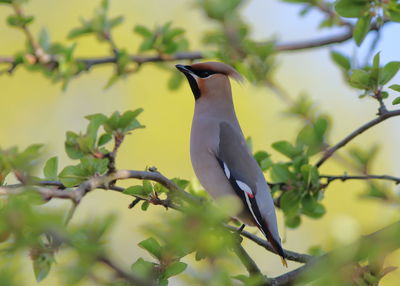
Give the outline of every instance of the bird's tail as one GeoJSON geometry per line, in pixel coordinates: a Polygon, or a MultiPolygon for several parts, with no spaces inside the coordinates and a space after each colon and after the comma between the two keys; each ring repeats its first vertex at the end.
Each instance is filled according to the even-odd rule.
{"type": "Polygon", "coordinates": [[[277,255],[278,254],[280,256],[281,260],[283,266],[288,267],[286,259],[286,255],[280,243],[274,239],[271,233],[268,228],[269,227],[265,227],[259,226],[259,228],[264,235],[271,244],[277,255]]]}

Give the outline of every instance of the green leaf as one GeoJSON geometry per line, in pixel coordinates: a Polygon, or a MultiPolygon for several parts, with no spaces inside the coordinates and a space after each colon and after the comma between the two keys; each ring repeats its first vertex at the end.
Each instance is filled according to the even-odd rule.
{"type": "Polygon", "coordinates": [[[301,223],[301,217],[298,215],[291,217],[285,217],[285,225],[288,227],[293,229],[298,227],[301,223]]]}
{"type": "Polygon", "coordinates": [[[77,166],[68,166],[66,167],[60,172],[59,177],[60,181],[62,182],[64,186],[68,187],[72,187],[81,183],[86,180],[87,176],[88,176],[87,172],[85,172],[80,165],[75,165],[77,166]]]}
{"type": "Polygon", "coordinates": [[[130,187],[125,189],[123,192],[125,194],[133,196],[138,196],[144,198],[148,198],[148,197],[152,192],[151,188],[150,190],[141,186],[132,186],[130,187]]]}
{"type": "Polygon", "coordinates": [[[100,175],[104,174],[107,170],[108,163],[108,159],[101,159],[95,158],[91,156],[87,156],[80,159],[82,168],[91,176],[100,175]]]}
{"type": "Polygon", "coordinates": [[[142,211],[146,211],[149,207],[150,205],[149,201],[143,201],[142,205],[141,206],[142,211]]]}
{"type": "Polygon", "coordinates": [[[178,261],[169,265],[165,270],[163,274],[164,277],[168,279],[169,278],[173,276],[179,275],[181,273],[187,268],[187,264],[179,261],[178,261]]]}
{"type": "Polygon", "coordinates": [[[292,159],[297,156],[301,154],[302,152],[301,148],[297,148],[292,145],[292,144],[286,141],[279,141],[272,144],[272,148],[273,148],[284,155],[285,155],[289,158],[292,159]]]}
{"type": "Polygon", "coordinates": [[[190,182],[190,181],[178,178],[173,178],[172,180],[176,185],[182,189],[186,189],[189,186],[190,182]]]}
{"type": "Polygon", "coordinates": [[[291,217],[297,215],[299,211],[300,203],[300,198],[301,198],[299,193],[295,191],[287,191],[285,192],[284,192],[280,199],[280,206],[285,215],[291,217]]]}
{"type": "Polygon", "coordinates": [[[332,51],[330,55],[331,55],[332,60],[340,67],[347,71],[348,71],[352,68],[351,67],[350,59],[344,55],[338,52],[334,51],[332,51]]]}
{"type": "Polygon", "coordinates": [[[395,98],[392,102],[393,105],[397,105],[400,104],[400,97],[396,97],[398,98],[395,98]]]}
{"type": "Polygon", "coordinates": [[[0,0],[0,3],[12,4],[12,0],[0,0]]]}
{"type": "Polygon", "coordinates": [[[335,9],[338,14],[343,17],[353,18],[357,18],[361,16],[367,10],[369,5],[369,1],[367,0],[337,0],[335,4],[335,9]]]}
{"type": "Polygon", "coordinates": [[[389,88],[395,91],[400,92],[400,85],[396,84],[389,86],[389,88]]]}
{"type": "Polygon", "coordinates": [[[44,176],[48,179],[53,180],[57,178],[58,170],[58,160],[57,156],[56,156],[47,160],[47,161],[44,168],[44,176]]]}
{"type": "Polygon", "coordinates": [[[131,266],[131,271],[140,278],[145,279],[150,277],[154,269],[155,265],[154,263],[146,261],[142,258],[138,258],[135,263],[134,262],[131,266]]]}
{"type": "Polygon", "coordinates": [[[38,40],[39,44],[44,50],[45,51],[49,51],[51,45],[50,41],[50,37],[47,29],[46,28],[42,28],[39,34],[38,40]]]}
{"type": "Polygon", "coordinates": [[[134,28],[134,32],[146,38],[151,37],[153,34],[148,28],[142,25],[136,25],[134,28]]]}
{"type": "Polygon", "coordinates": [[[33,16],[19,15],[11,15],[7,17],[7,23],[11,26],[18,27],[22,27],[26,26],[32,22],[33,22],[34,18],[33,16]]]}
{"type": "Polygon", "coordinates": [[[118,16],[114,18],[113,18],[109,20],[108,19],[108,24],[109,28],[113,28],[123,23],[124,19],[124,17],[122,16],[118,16]]]}
{"type": "Polygon", "coordinates": [[[380,79],[379,83],[382,85],[386,84],[387,83],[396,75],[400,68],[400,62],[396,62],[392,61],[394,62],[390,62],[384,66],[382,70],[380,79]]]}
{"type": "Polygon", "coordinates": [[[302,212],[306,215],[312,218],[317,218],[315,219],[322,217],[325,213],[326,211],[324,206],[318,202],[315,198],[308,194],[309,195],[304,196],[301,201],[303,207],[302,212]]]}
{"type": "Polygon", "coordinates": [[[353,33],[353,37],[357,45],[359,47],[368,33],[370,29],[371,16],[368,14],[369,15],[359,18],[354,28],[353,33]]]}
{"type": "Polygon", "coordinates": [[[67,154],[69,158],[74,159],[78,159],[84,156],[84,152],[80,149],[78,142],[79,135],[71,131],[68,131],[66,134],[65,149],[67,154]]]}
{"type": "Polygon", "coordinates": [[[79,28],[74,28],[69,32],[67,37],[68,39],[72,39],[85,35],[95,32],[94,31],[92,27],[88,25],[89,26],[77,27],[79,28]]]}
{"type": "Polygon", "coordinates": [[[97,133],[99,128],[107,119],[107,118],[105,115],[101,114],[92,114],[94,115],[89,115],[84,117],[90,121],[90,122],[87,128],[87,135],[88,135],[93,139],[94,143],[97,137],[97,133]]]}
{"type": "Polygon", "coordinates": [[[33,267],[35,275],[37,282],[39,282],[46,278],[51,268],[51,266],[54,261],[52,254],[48,253],[42,253],[39,255],[33,261],[33,267]]]}
{"type": "Polygon", "coordinates": [[[158,259],[161,259],[162,249],[160,245],[155,239],[151,237],[145,240],[141,241],[138,245],[142,248],[146,250],[153,256],[158,259]]]}
{"type": "Polygon", "coordinates": [[[111,139],[112,141],[112,136],[113,135],[107,133],[103,134],[99,137],[97,145],[99,146],[99,147],[104,145],[108,143],[111,139]]]}
{"type": "Polygon", "coordinates": [[[140,108],[133,111],[127,111],[121,116],[119,124],[119,128],[121,128],[125,134],[126,133],[129,131],[131,131],[138,128],[143,128],[143,127],[136,118],[139,114],[143,112],[143,110],[144,109],[140,108]]]}
{"type": "Polygon", "coordinates": [[[294,178],[293,174],[290,172],[288,166],[285,164],[278,163],[278,164],[273,165],[271,168],[271,177],[274,182],[286,182],[294,178]]]}
{"type": "Polygon", "coordinates": [[[309,188],[311,184],[314,186],[318,186],[319,184],[319,177],[318,168],[312,165],[308,164],[301,166],[301,173],[304,181],[305,181],[307,188],[309,188]]]}
{"type": "Polygon", "coordinates": [[[350,85],[356,88],[360,89],[364,89],[366,90],[372,88],[372,85],[369,73],[364,70],[358,69],[354,70],[353,70],[351,75],[350,78],[350,85]]]}

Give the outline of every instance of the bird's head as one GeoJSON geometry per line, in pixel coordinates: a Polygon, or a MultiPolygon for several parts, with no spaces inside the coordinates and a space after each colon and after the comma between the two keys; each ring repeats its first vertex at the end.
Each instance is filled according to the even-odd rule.
{"type": "Polygon", "coordinates": [[[197,63],[192,65],[183,65],[179,64],[175,67],[186,76],[190,85],[192,91],[196,100],[203,96],[206,96],[215,92],[215,91],[222,90],[230,86],[229,83],[229,77],[231,77],[237,81],[241,82],[243,79],[241,75],[231,66],[220,62],[205,62],[201,63],[197,63]]]}

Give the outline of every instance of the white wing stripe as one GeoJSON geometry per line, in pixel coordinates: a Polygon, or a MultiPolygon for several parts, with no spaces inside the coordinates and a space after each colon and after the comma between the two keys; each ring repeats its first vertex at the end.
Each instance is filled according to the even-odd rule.
{"type": "Polygon", "coordinates": [[[248,185],[241,181],[237,180],[236,181],[236,182],[240,189],[246,193],[250,195],[253,195],[253,193],[251,189],[248,185]]]}
{"type": "MultiPolygon", "coordinates": [[[[254,213],[254,211],[252,209],[251,202],[250,204],[249,197],[247,196],[245,196],[247,205],[253,217],[260,228],[261,230],[261,225],[254,213]]],[[[263,234],[265,233],[262,230],[263,234]]]]}
{"type": "Polygon", "coordinates": [[[230,172],[228,167],[225,162],[223,162],[224,166],[224,172],[227,178],[230,179],[230,172]]]}

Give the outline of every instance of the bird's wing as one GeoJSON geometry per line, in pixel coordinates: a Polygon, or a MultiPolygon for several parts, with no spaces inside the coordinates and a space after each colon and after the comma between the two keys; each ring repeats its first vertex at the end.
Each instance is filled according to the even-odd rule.
{"type": "Polygon", "coordinates": [[[236,194],[241,200],[244,206],[251,215],[259,229],[263,232],[264,236],[268,239],[280,256],[284,257],[284,253],[281,246],[278,232],[277,231],[275,214],[272,199],[268,193],[269,190],[262,173],[257,163],[251,154],[247,146],[243,135],[228,123],[220,122],[219,144],[216,156],[220,166],[223,170],[226,177],[229,181],[236,194]],[[273,216],[272,220],[266,217],[267,213],[273,216]],[[260,185],[266,187],[260,189],[260,185]],[[270,221],[272,225],[268,225],[270,221]],[[271,208],[267,210],[264,208],[271,208]]]}

